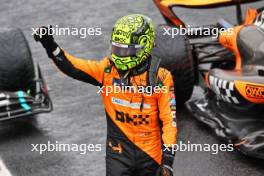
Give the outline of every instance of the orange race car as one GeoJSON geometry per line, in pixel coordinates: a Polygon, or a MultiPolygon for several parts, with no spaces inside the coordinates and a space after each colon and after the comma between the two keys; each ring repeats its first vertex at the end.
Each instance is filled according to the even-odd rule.
{"type": "Polygon", "coordinates": [[[249,7],[244,16],[241,6],[245,3],[257,2],[256,1],[236,0],[153,0],[163,16],[167,24],[159,26],[157,30],[156,49],[153,54],[161,59],[161,64],[172,72],[174,79],[176,98],[177,96],[177,105],[182,105],[186,102],[188,108],[198,120],[213,128],[217,135],[225,138],[245,154],[255,157],[264,159],[264,52],[264,3],[260,2],[263,6],[255,9],[249,7]],[[185,7],[183,8],[200,9],[215,8],[229,6],[236,6],[237,24],[232,24],[221,18],[216,24],[197,27],[191,27],[178,17],[173,7],[185,7]],[[192,92],[200,89],[204,92],[199,91],[191,98],[192,92]],[[182,31],[186,30],[183,36],[179,31],[182,31]]]}

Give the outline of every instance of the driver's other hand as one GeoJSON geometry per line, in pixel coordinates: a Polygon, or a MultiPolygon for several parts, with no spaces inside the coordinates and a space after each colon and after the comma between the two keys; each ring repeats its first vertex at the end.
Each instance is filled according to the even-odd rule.
{"type": "Polygon", "coordinates": [[[171,167],[164,165],[160,166],[160,167],[157,172],[156,175],[157,176],[173,176],[174,174],[173,173],[173,169],[171,167]]]}

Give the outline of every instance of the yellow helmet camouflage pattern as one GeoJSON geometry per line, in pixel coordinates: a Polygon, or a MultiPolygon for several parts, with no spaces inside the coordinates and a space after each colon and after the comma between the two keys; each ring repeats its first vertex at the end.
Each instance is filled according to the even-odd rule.
{"type": "Polygon", "coordinates": [[[125,71],[133,68],[139,65],[147,59],[148,59],[152,50],[154,46],[155,35],[155,31],[153,23],[150,18],[143,15],[137,14],[131,14],[133,15],[128,15],[121,18],[117,21],[113,29],[111,42],[112,46],[111,53],[111,59],[114,63],[117,69],[125,71]]]}

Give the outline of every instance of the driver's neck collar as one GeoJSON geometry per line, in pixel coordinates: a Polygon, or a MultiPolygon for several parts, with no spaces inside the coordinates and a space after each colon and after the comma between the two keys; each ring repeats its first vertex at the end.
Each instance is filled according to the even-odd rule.
{"type": "Polygon", "coordinates": [[[136,67],[130,70],[130,74],[133,76],[139,75],[143,73],[149,69],[150,67],[151,56],[150,55],[148,59],[147,59],[142,63],[136,67]]]}

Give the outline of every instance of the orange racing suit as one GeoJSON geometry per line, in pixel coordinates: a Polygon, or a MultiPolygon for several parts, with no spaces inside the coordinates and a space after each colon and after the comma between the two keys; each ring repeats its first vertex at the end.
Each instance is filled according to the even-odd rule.
{"type": "MultiPolygon", "coordinates": [[[[159,84],[163,88],[159,91],[150,93],[135,91],[135,89],[118,93],[110,90],[115,86],[120,86],[124,83],[118,71],[107,57],[99,61],[86,60],[73,57],[58,47],[52,59],[60,70],[72,78],[92,84],[100,87],[100,91],[105,108],[107,121],[107,152],[106,159],[107,175],[112,176],[130,175],[147,176],[153,176],[155,172],[162,162],[162,155],[167,152],[173,152],[168,150],[162,150],[162,145],[171,146],[176,144],[176,136],[177,132],[176,123],[176,103],[173,85],[173,80],[170,72],[163,68],[159,68],[157,75],[159,84]]],[[[148,70],[141,73],[133,75],[129,74],[127,80],[132,87],[147,87],[148,83],[148,70]]]]}

